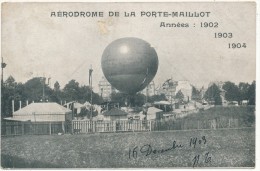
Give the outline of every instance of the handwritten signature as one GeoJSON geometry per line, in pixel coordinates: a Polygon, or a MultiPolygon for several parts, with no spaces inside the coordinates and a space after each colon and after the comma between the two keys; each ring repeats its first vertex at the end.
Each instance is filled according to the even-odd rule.
{"type": "MultiPolygon", "coordinates": [[[[137,159],[140,154],[144,155],[145,156],[156,155],[164,153],[178,149],[184,149],[182,148],[186,145],[184,144],[178,143],[174,140],[173,139],[171,146],[166,148],[159,148],[159,149],[154,147],[150,144],[146,144],[141,146],[135,146],[134,148],[130,148],[129,150],[129,154],[128,155],[129,159],[137,159]]],[[[208,151],[204,154],[196,154],[195,157],[192,158],[192,165],[193,167],[198,166],[198,164],[202,162],[207,163],[211,163],[211,158],[212,158],[209,152],[208,151]]],[[[194,137],[190,138],[186,147],[193,148],[191,149],[198,148],[203,145],[207,144],[207,140],[205,136],[201,136],[203,137],[194,137]]]]}

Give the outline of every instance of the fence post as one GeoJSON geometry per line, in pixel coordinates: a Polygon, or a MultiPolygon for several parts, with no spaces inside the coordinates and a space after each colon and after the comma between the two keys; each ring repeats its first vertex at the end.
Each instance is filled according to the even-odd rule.
{"type": "Polygon", "coordinates": [[[51,128],[51,122],[49,122],[49,135],[53,134],[52,133],[51,128]]]}
{"type": "Polygon", "coordinates": [[[16,123],[12,124],[13,135],[16,135],[16,124],[18,123],[14,122],[16,123]]]}
{"type": "Polygon", "coordinates": [[[116,121],[112,121],[113,125],[114,132],[116,132],[116,121]]]}
{"type": "Polygon", "coordinates": [[[35,133],[36,131],[36,125],[34,121],[33,126],[33,135],[37,134],[35,133]]]}
{"type": "Polygon", "coordinates": [[[65,135],[65,130],[64,121],[62,121],[62,130],[65,135]]]}
{"type": "Polygon", "coordinates": [[[24,123],[22,121],[22,135],[24,135],[24,123]]]}
{"type": "Polygon", "coordinates": [[[149,127],[149,131],[151,131],[151,129],[152,125],[151,127],[152,121],[149,121],[149,125],[150,123],[149,127]]]}
{"type": "Polygon", "coordinates": [[[73,126],[74,128],[73,119],[71,122],[71,132],[73,135],[73,126]]]}
{"type": "Polygon", "coordinates": [[[96,121],[94,121],[93,126],[93,133],[97,132],[96,131],[96,121]]]}

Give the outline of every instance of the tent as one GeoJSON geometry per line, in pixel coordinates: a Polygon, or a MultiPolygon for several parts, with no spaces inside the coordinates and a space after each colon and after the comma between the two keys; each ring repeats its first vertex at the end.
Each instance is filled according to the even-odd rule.
{"type": "Polygon", "coordinates": [[[13,113],[13,117],[5,118],[5,120],[19,121],[23,121],[42,122],[57,122],[69,120],[72,120],[72,111],[56,103],[32,103],[18,110],[13,113]]]}

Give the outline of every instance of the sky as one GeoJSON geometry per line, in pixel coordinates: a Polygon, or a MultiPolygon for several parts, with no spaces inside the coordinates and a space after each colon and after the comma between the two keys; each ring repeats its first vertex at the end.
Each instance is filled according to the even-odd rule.
{"type": "Polygon", "coordinates": [[[2,56],[7,65],[4,71],[4,81],[10,74],[19,82],[25,82],[29,79],[38,76],[51,77],[52,86],[57,80],[62,87],[74,78],[81,85],[88,85],[88,70],[92,65],[93,71],[93,90],[98,91],[98,82],[102,79],[101,59],[103,51],[112,41],[125,37],[137,37],[150,43],[156,50],[159,61],[159,66],[154,81],[157,86],[170,78],[177,80],[188,80],[197,87],[206,86],[212,81],[231,81],[236,83],[243,82],[251,82],[256,79],[256,54],[255,3],[249,3],[203,3],[172,3],[168,4],[160,3],[112,3],[108,4],[86,3],[4,3],[2,7],[1,30],[2,37],[1,42],[2,56]],[[210,12],[209,17],[186,18],[182,17],[140,17],[141,11],[192,12],[210,12]],[[104,17],[91,17],[87,18],[79,17],[51,17],[51,13],[59,11],[77,11],[104,12],[104,17]],[[161,22],[172,23],[189,23],[189,28],[173,27],[160,27],[161,22]],[[218,28],[200,28],[200,22],[218,22],[218,28]],[[228,43],[246,43],[247,48],[233,49],[228,49],[228,43]],[[214,38],[214,33],[232,33],[233,38],[214,38]],[[119,17],[110,17],[106,14],[110,11],[121,13],[119,17]],[[137,17],[124,17],[124,12],[135,12],[137,17]]]}

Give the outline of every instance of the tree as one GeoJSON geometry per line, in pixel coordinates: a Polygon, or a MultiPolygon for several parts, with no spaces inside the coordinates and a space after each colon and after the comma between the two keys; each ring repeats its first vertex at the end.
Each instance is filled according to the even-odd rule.
{"type": "Polygon", "coordinates": [[[83,103],[87,101],[91,102],[91,90],[92,92],[92,103],[95,104],[101,104],[103,101],[103,99],[88,86],[84,86],[86,85],[79,87],[78,97],[77,101],[80,101],[78,102],[83,103]]]}
{"type": "Polygon", "coordinates": [[[240,82],[238,86],[239,90],[240,94],[239,92],[240,96],[240,100],[238,101],[247,100],[248,100],[248,95],[247,95],[250,85],[251,84],[240,82]]]}
{"type": "Polygon", "coordinates": [[[20,97],[19,94],[15,94],[18,92],[15,92],[15,91],[17,84],[15,80],[12,76],[9,76],[6,81],[2,84],[1,89],[1,118],[8,117],[6,116],[11,116],[12,112],[12,100],[16,99],[20,97]]]}
{"type": "Polygon", "coordinates": [[[60,91],[60,85],[58,81],[56,81],[54,85],[54,90],[55,92],[60,91]]]}
{"type": "Polygon", "coordinates": [[[205,93],[204,98],[209,101],[214,101],[215,106],[216,105],[220,105],[222,104],[222,100],[220,96],[220,90],[216,84],[211,85],[208,89],[207,89],[205,93]]]}
{"type": "Polygon", "coordinates": [[[237,86],[233,83],[229,81],[228,81],[224,83],[223,88],[226,92],[225,91],[225,96],[226,100],[231,101],[240,101],[240,92],[238,86],[237,86]]]}
{"type": "Polygon", "coordinates": [[[193,100],[197,100],[200,99],[200,91],[198,89],[197,90],[195,86],[192,86],[192,95],[191,99],[193,100]]]}
{"type": "Polygon", "coordinates": [[[64,98],[68,101],[78,100],[78,98],[80,95],[79,87],[79,83],[74,80],[72,80],[67,83],[69,84],[66,84],[63,90],[64,94],[64,98]]]}
{"type": "Polygon", "coordinates": [[[11,89],[14,89],[15,88],[17,84],[15,80],[12,76],[9,76],[5,82],[5,84],[4,82],[5,86],[11,89]]]}
{"type": "Polygon", "coordinates": [[[145,97],[146,99],[145,95],[144,95],[140,93],[138,93],[134,95],[128,95],[124,93],[118,92],[113,92],[111,95],[111,101],[119,103],[120,106],[125,106],[126,104],[125,102],[127,101],[128,104],[126,105],[129,105],[133,107],[141,107],[145,102],[145,97]]]}
{"type": "MultiPolygon", "coordinates": [[[[13,77],[9,76],[7,80],[2,84],[1,89],[2,93],[1,94],[1,109],[2,117],[11,116],[12,110],[12,100],[15,100],[15,110],[19,109],[19,103],[16,101],[22,101],[22,107],[26,105],[26,101],[32,102],[33,101],[38,102],[44,100],[43,98],[47,99],[48,101],[53,102],[60,103],[61,100],[66,100],[67,102],[72,101],[78,101],[81,103],[88,101],[90,102],[91,95],[91,91],[90,87],[86,86],[79,86],[79,83],[74,80],[69,81],[65,86],[63,90],[60,90],[60,86],[57,80],[54,85],[54,89],[52,89],[45,83],[47,78],[41,77],[36,77],[29,80],[25,83],[17,83],[13,77]],[[42,96],[44,91],[44,97],[42,96]]],[[[102,98],[96,93],[92,92],[92,104],[98,104],[102,103],[102,98]]]]}
{"type": "Polygon", "coordinates": [[[152,103],[156,101],[163,101],[167,100],[167,99],[165,95],[166,94],[161,94],[159,95],[155,95],[148,97],[148,102],[152,103]]]}
{"type": "Polygon", "coordinates": [[[116,102],[118,102],[120,106],[125,106],[125,102],[127,99],[127,94],[126,94],[119,92],[112,92],[112,94],[110,96],[111,101],[116,102]]]}
{"type": "Polygon", "coordinates": [[[12,100],[15,100],[14,106],[14,110],[18,110],[19,108],[19,103],[16,102],[21,101],[23,106],[25,105],[26,95],[24,91],[24,85],[21,83],[17,83],[13,77],[11,76],[9,76],[7,80],[2,84],[1,91],[1,110],[2,116],[1,114],[2,119],[4,117],[11,116],[12,112],[12,100]]]}
{"type": "Polygon", "coordinates": [[[93,104],[101,104],[103,101],[102,97],[98,94],[93,92],[92,96],[92,100],[93,104]]]}
{"type": "Polygon", "coordinates": [[[49,97],[50,96],[52,95],[52,90],[49,86],[45,84],[46,78],[42,77],[35,77],[27,81],[24,85],[24,89],[26,97],[29,101],[32,101],[39,102],[39,101],[47,99],[50,100],[49,97]],[[44,97],[42,96],[44,95],[44,97]],[[44,91],[44,94],[43,93],[44,91]]]}
{"type": "Polygon", "coordinates": [[[247,104],[251,105],[255,105],[255,95],[256,83],[257,82],[253,81],[248,90],[247,96],[248,96],[249,103],[247,104]]]}
{"type": "Polygon", "coordinates": [[[180,91],[182,90],[179,90],[176,95],[176,99],[180,100],[179,101],[179,102],[183,102],[184,98],[184,94],[180,91]]]}
{"type": "Polygon", "coordinates": [[[138,93],[134,95],[134,106],[136,107],[140,107],[144,105],[146,97],[144,97],[146,96],[140,93],[138,93]]]}
{"type": "MultiPolygon", "coordinates": [[[[87,101],[91,102],[91,90],[89,86],[84,86],[86,85],[79,87],[78,91],[80,92],[77,93],[78,95],[77,101],[81,103],[83,103],[87,101]]],[[[95,102],[95,98],[93,98],[94,94],[93,96],[94,92],[92,90],[92,101],[94,105],[96,101],[95,102]]]]}

